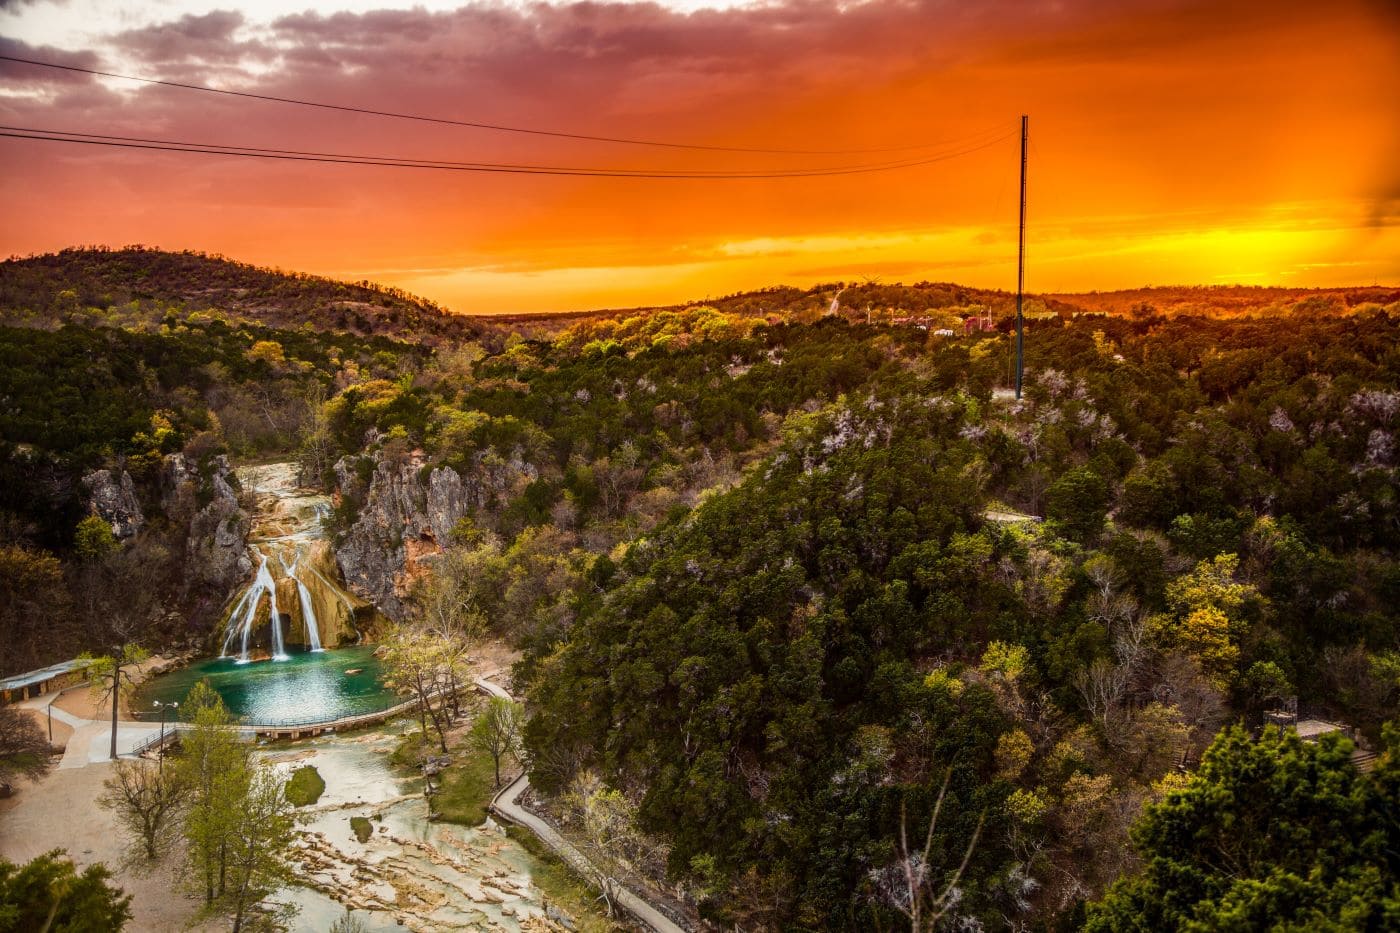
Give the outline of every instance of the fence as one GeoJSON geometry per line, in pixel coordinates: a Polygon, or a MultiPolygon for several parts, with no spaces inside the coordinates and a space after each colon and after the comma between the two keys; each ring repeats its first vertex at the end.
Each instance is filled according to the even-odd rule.
{"type": "MultiPolygon", "coordinates": [[[[317,717],[256,723],[240,722],[235,726],[242,734],[271,739],[292,739],[357,728],[380,723],[392,717],[412,711],[419,705],[419,700],[416,697],[387,703],[375,709],[328,719],[317,717]]],[[[177,722],[166,724],[166,742],[170,741],[178,730],[188,728],[187,724],[177,722]]],[[[158,733],[153,733],[153,738],[135,749],[134,754],[140,754],[162,742],[158,733]]],[[[459,695],[480,689],[475,682],[457,684],[454,691],[459,695]]],[[[454,692],[452,687],[442,686],[428,695],[430,701],[454,692]]]]}

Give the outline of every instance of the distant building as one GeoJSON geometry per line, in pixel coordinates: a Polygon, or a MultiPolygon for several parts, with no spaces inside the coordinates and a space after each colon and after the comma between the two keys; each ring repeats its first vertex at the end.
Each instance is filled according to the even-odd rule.
{"type": "Polygon", "coordinates": [[[0,703],[13,703],[65,688],[83,680],[86,668],[92,662],[82,659],[75,659],[0,680],[0,703]]]}
{"type": "Polygon", "coordinates": [[[963,323],[964,329],[964,333],[968,334],[982,332],[990,332],[996,330],[996,325],[990,315],[980,315],[966,318],[963,323]]]}

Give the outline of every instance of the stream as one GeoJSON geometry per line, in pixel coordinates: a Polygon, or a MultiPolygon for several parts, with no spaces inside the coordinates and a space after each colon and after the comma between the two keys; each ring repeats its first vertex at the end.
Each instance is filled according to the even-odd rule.
{"type": "Polygon", "coordinates": [[[474,828],[429,821],[421,778],[396,772],[389,759],[401,730],[390,726],[349,736],[327,736],[265,748],[259,755],[289,775],[298,766],[313,765],[327,784],[319,803],[301,810],[307,815],[300,852],[302,887],[287,888],[274,899],[298,907],[292,930],[324,931],[351,906],[369,931],[521,930],[542,929],[546,898],[531,878],[538,861],[490,820],[474,828]],[[352,827],[351,817],[367,817],[372,828],[368,840],[361,843],[352,827]]]}

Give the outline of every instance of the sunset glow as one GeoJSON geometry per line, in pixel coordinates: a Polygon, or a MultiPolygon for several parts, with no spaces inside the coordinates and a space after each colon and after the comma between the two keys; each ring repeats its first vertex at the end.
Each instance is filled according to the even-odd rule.
{"type": "MultiPolygon", "coordinates": [[[[1400,15],[1390,3],[1199,3],[1174,0],[1038,3],[781,2],[710,9],[687,3],[470,4],[372,10],[377,4],[324,2],[289,16],[254,3],[243,14],[200,2],[182,16],[163,3],[82,17],[83,2],[0,3],[0,54],[272,95],[485,122],[716,146],[798,149],[871,149],[1011,134],[1021,112],[1031,115],[1028,289],[1066,291],[1184,283],[1318,285],[1400,282],[1400,15]]],[[[986,287],[1014,288],[1017,142],[1011,135],[961,157],[897,171],[821,178],[700,181],[512,176],[284,162],[0,139],[0,252],[22,254],[96,242],[209,250],[252,262],[401,286],[465,312],[490,313],[666,303],[770,285],[879,277],[883,281],[945,280],[986,287]]],[[[234,98],[0,62],[0,123],[12,126],[328,152],[660,170],[803,169],[901,158],[905,155],[764,155],[636,147],[438,126],[234,98]]]]}

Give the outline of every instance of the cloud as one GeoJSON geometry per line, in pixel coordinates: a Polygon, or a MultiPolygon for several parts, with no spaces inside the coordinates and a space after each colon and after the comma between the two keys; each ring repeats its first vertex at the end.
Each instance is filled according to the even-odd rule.
{"type": "MultiPolygon", "coordinates": [[[[1394,222],[1400,145],[1400,29],[1374,0],[1205,3],[1201,0],[988,0],[977,4],[940,0],[772,0],[750,6],[682,12],[656,3],[472,3],[448,12],[417,9],[275,15],[217,11],[103,35],[76,52],[0,39],[6,54],[343,105],[589,134],[741,147],[860,149],[956,138],[1032,113],[1031,250],[1069,286],[1093,287],[1121,272],[1122,243],[1135,243],[1133,275],[1157,262],[1182,263],[1190,237],[1207,235],[1217,219],[1276,230],[1278,204],[1309,203],[1317,216],[1348,216],[1355,229],[1394,222]],[[1337,204],[1375,206],[1346,215],[1337,204]]],[[[717,292],[843,268],[965,270],[972,284],[998,284],[1016,217],[1015,139],[971,156],[914,170],[839,178],[727,183],[478,176],[92,149],[0,140],[0,197],[27,221],[0,229],[0,253],[88,242],[164,242],[304,269],[487,269],[496,301],[516,274],[530,302],[567,308],[572,284],[602,295],[610,268],[627,269],[627,296],[644,295],[646,270],[685,267],[665,280],[665,298],[713,274],[717,292]],[[750,244],[739,254],[723,253],[722,244],[750,244]]],[[[453,128],[241,99],[0,63],[0,113],[5,123],[309,150],[631,168],[776,168],[849,164],[888,155],[801,156],[692,152],[453,128]]],[[[1307,235],[1319,238],[1314,263],[1336,262],[1338,246],[1298,218],[1294,238],[1221,239],[1235,254],[1201,258],[1192,268],[1201,280],[1238,268],[1295,268],[1307,235]]],[[[465,279],[441,274],[441,299],[477,301],[465,279]]]]}

